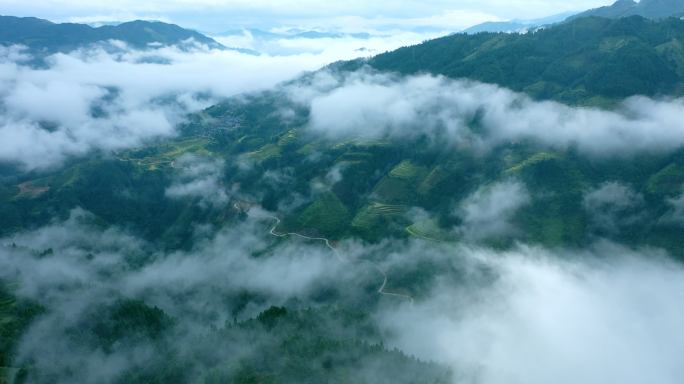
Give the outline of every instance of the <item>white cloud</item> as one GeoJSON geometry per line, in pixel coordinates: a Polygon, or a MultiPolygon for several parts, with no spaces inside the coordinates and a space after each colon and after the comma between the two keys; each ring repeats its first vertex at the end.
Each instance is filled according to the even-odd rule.
{"type": "Polygon", "coordinates": [[[512,180],[509,180],[481,188],[470,196],[464,201],[459,213],[463,219],[463,224],[458,229],[466,239],[476,240],[492,236],[507,236],[514,235],[516,231],[510,221],[518,209],[532,201],[523,183],[512,180]]]}
{"type": "Polygon", "coordinates": [[[366,70],[350,74],[340,79],[324,72],[318,74],[311,84],[290,87],[289,91],[294,101],[310,106],[311,130],[333,137],[424,134],[448,139],[483,150],[503,143],[529,139],[562,149],[575,144],[580,150],[599,155],[610,155],[640,151],[669,151],[684,145],[684,123],[680,117],[684,111],[684,99],[658,101],[639,96],[629,98],[615,111],[572,108],[556,102],[537,102],[522,94],[488,84],[423,75],[403,78],[389,74],[380,74],[366,70]],[[474,134],[467,126],[476,115],[480,115],[485,134],[474,134]]]}
{"type": "Polygon", "coordinates": [[[575,254],[525,247],[500,253],[485,249],[469,248],[445,250],[456,263],[464,261],[452,255],[463,253],[465,258],[477,263],[498,276],[492,286],[439,286],[435,291],[435,301],[423,303],[414,311],[406,309],[390,310],[385,318],[388,331],[401,336],[393,345],[409,353],[450,363],[464,383],[621,383],[678,383],[684,371],[679,359],[684,351],[684,333],[679,326],[684,319],[684,310],[679,303],[684,284],[684,271],[680,265],[666,259],[661,252],[645,250],[638,252],[604,243],[587,253],[575,254]]]}
{"type": "MultiPolygon", "coordinates": [[[[199,198],[199,205],[203,208],[213,207],[218,208],[224,207],[229,201],[229,194],[227,188],[220,183],[223,178],[223,172],[225,164],[224,160],[207,160],[199,158],[187,153],[177,160],[174,165],[185,168],[181,171],[180,179],[164,191],[167,196],[172,198],[193,197],[199,198]]],[[[233,190],[230,194],[238,192],[233,190]]]]}
{"type": "Polygon", "coordinates": [[[645,212],[641,211],[633,212],[644,206],[644,196],[617,182],[605,182],[601,187],[588,192],[584,196],[582,206],[591,218],[593,226],[609,233],[617,233],[620,227],[637,223],[639,221],[644,218],[645,212]]]}

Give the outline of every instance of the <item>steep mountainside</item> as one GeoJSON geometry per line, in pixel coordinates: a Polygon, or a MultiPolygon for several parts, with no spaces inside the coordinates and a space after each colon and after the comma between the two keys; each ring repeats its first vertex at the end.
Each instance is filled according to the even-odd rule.
{"type": "Polygon", "coordinates": [[[659,19],[669,17],[679,13],[684,12],[684,0],[642,0],[638,3],[632,0],[618,0],[612,5],[589,10],[568,18],[568,20],[584,17],[594,16],[610,18],[617,18],[636,15],[652,19],[659,19]]]}
{"type": "Polygon", "coordinates": [[[412,74],[427,72],[455,78],[466,78],[496,84],[526,93],[538,99],[551,99],[573,105],[604,105],[613,100],[639,94],[651,96],[662,95],[681,95],[684,90],[684,45],[684,21],[672,18],[656,22],[637,16],[615,20],[591,17],[526,34],[483,33],[474,35],[456,34],[376,56],[368,64],[378,70],[412,74]]]}

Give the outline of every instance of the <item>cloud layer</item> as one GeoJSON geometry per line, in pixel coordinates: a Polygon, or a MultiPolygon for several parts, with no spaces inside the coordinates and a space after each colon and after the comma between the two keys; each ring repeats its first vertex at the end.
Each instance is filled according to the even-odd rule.
{"type": "Polygon", "coordinates": [[[679,117],[684,113],[684,99],[659,101],[637,96],[627,99],[614,111],[572,108],[555,102],[536,102],[525,95],[492,85],[423,75],[403,78],[388,74],[379,74],[367,69],[338,78],[324,72],[319,73],[310,85],[289,88],[291,99],[311,107],[311,130],[336,138],[356,135],[377,136],[387,135],[394,136],[426,134],[451,140],[481,150],[512,141],[530,140],[562,149],[573,145],[585,152],[600,155],[610,155],[640,151],[669,151],[684,145],[684,124],[679,117]],[[476,117],[483,133],[475,134],[468,126],[476,117]]]}

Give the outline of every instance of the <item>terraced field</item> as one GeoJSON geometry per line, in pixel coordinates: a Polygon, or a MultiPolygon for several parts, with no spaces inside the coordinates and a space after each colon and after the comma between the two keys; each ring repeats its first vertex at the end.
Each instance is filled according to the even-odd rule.
{"type": "Polygon", "coordinates": [[[408,191],[407,181],[395,178],[385,177],[378,182],[378,184],[374,187],[373,192],[381,199],[387,202],[401,202],[406,198],[408,191]]]}
{"type": "Polygon", "coordinates": [[[297,134],[298,132],[299,131],[294,129],[289,131],[278,141],[278,146],[285,146],[296,142],[299,138],[297,134]]]}
{"type": "Polygon", "coordinates": [[[427,240],[441,242],[457,242],[459,238],[446,232],[439,227],[436,219],[430,219],[418,222],[406,228],[407,232],[412,235],[427,240]]]}
{"type": "Polygon", "coordinates": [[[196,139],[169,143],[167,147],[169,150],[162,151],[160,147],[160,152],[162,152],[161,159],[164,160],[173,160],[186,153],[193,153],[198,155],[209,156],[213,154],[205,148],[212,142],[205,138],[198,138],[196,139]]]}
{"type": "Polygon", "coordinates": [[[513,174],[521,171],[525,168],[530,166],[541,162],[559,158],[559,155],[557,154],[545,152],[540,152],[523,161],[517,165],[506,170],[505,173],[508,174],[513,174]]]}
{"type": "Polygon", "coordinates": [[[261,162],[271,157],[280,157],[280,148],[275,144],[268,144],[257,151],[246,154],[250,159],[254,161],[261,162]]]}
{"type": "Polygon", "coordinates": [[[410,160],[404,160],[396,167],[390,172],[390,177],[399,179],[408,180],[415,180],[419,178],[424,178],[428,173],[428,169],[424,167],[419,166],[412,164],[410,160]]]}
{"type": "Polygon", "coordinates": [[[425,195],[429,194],[432,189],[441,181],[445,179],[449,174],[443,169],[441,165],[438,165],[425,179],[421,184],[417,190],[418,194],[425,195]]]}
{"type": "Polygon", "coordinates": [[[384,204],[376,202],[373,202],[370,213],[373,214],[404,214],[406,207],[405,205],[394,205],[384,204]]]}
{"type": "Polygon", "coordinates": [[[356,138],[336,145],[331,148],[335,150],[340,149],[346,146],[362,146],[366,147],[377,146],[390,146],[391,144],[389,140],[377,138],[367,138],[359,137],[361,138],[356,138]]]}
{"type": "Polygon", "coordinates": [[[348,152],[337,158],[337,162],[360,163],[364,162],[371,158],[372,158],[372,154],[365,152],[348,152]]]}
{"type": "Polygon", "coordinates": [[[296,152],[304,155],[309,155],[317,151],[322,147],[322,143],[317,141],[315,141],[310,143],[298,150],[296,152]]]}

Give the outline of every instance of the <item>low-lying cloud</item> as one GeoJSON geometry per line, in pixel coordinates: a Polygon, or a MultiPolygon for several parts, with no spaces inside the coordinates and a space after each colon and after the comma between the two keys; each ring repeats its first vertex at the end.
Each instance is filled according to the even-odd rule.
{"type": "MultiPolygon", "coordinates": [[[[386,272],[397,266],[413,271],[427,260],[446,266],[436,271],[430,293],[411,309],[407,300],[383,296],[377,317],[387,332],[386,346],[399,348],[422,359],[434,359],[452,365],[460,382],[591,383],[619,382],[668,384],[677,382],[683,373],[679,358],[684,351],[684,333],[680,330],[684,312],[679,304],[684,284],[684,268],[670,260],[664,252],[651,249],[633,250],[602,242],[585,251],[552,251],[539,247],[518,246],[506,252],[464,245],[436,244],[416,240],[383,242],[372,246],[349,240],[340,245],[344,259],[372,258],[386,272]]],[[[222,324],[234,315],[230,310],[240,292],[259,293],[263,301],[250,301],[238,316],[252,316],[271,305],[312,305],[315,301],[310,298],[326,286],[339,290],[341,305],[354,305],[373,295],[364,284],[380,287],[382,276],[364,263],[343,263],[326,246],[295,241],[276,244],[266,232],[271,225],[263,219],[251,219],[223,229],[214,238],[201,240],[192,251],[162,252],[145,242],[114,228],[102,232],[89,226],[90,214],[76,209],[68,221],[1,240],[5,245],[14,243],[36,249],[53,248],[55,253],[40,258],[21,248],[0,247],[0,279],[21,279],[20,296],[41,301],[50,311],[31,326],[21,342],[19,359],[29,356],[46,371],[63,369],[65,364],[81,364],[80,377],[106,383],[123,370],[143,363],[154,354],[144,345],[108,354],[71,345],[63,331],[77,325],[97,307],[117,299],[114,291],[159,307],[182,320],[193,334],[206,330],[209,324],[222,324]]],[[[523,186],[510,181],[492,187],[489,196],[515,193],[525,197],[523,186]]],[[[486,194],[482,191],[471,198],[478,207],[493,205],[479,202],[486,194]]]]}
{"type": "MultiPolygon", "coordinates": [[[[500,252],[479,248],[451,249],[452,254],[460,254],[472,263],[481,263],[497,273],[498,278],[492,286],[450,288],[446,283],[435,288],[433,301],[425,303],[424,310],[409,311],[404,308],[387,312],[386,326],[399,336],[394,345],[410,353],[451,363],[462,383],[645,383],[677,383],[684,370],[679,359],[684,351],[684,333],[679,325],[684,319],[684,310],[679,303],[684,284],[684,270],[681,265],[668,260],[662,252],[651,250],[634,251],[610,244],[599,244],[592,250],[582,253],[554,252],[539,248],[522,246],[515,250],[500,252]]],[[[463,258],[454,258],[455,262],[462,262],[463,258]]]]}
{"type": "Polygon", "coordinates": [[[537,102],[525,95],[493,85],[429,75],[401,77],[390,74],[378,74],[367,68],[341,77],[324,72],[319,73],[312,83],[302,86],[293,86],[289,90],[292,100],[311,107],[311,130],[336,138],[350,136],[398,136],[427,134],[484,150],[500,144],[515,141],[530,140],[562,149],[574,145],[582,151],[600,155],[608,155],[648,151],[671,150],[684,145],[684,124],[679,117],[684,111],[684,100],[654,100],[639,96],[629,98],[613,111],[573,108],[551,101],[537,102]],[[482,133],[475,134],[468,126],[475,119],[482,133]]]}
{"type": "Polygon", "coordinates": [[[584,195],[582,206],[589,215],[594,228],[613,234],[619,232],[620,227],[632,225],[645,218],[645,212],[638,208],[643,208],[644,202],[644,197],[629,187],[616,182],[607,182],[598,188],[588,192],[584,195]]]}
{"type": "Polygon", "coordinates": [[[530,203],[531,199],[527,190],[523,184],[514,180],[508,180],[480,188],[463,202],[456,214],[462,217],[462,225],[457,229],[466,239],[475,240],[495,236],[512,236],[518,232],[511,222],[511,220],[518,209],[530,203]]]}
{"type": "Polygon", "coordinates": [[[324,58],[310,54],[288,57],[254,56],[233,51],[212,50],[196,43],[192,48],[163,47],[146,51],[131,49],[121,42],[109,42],[65,54],[59,53],[46,58],[49,68],[37,70],[24,65],[30,57],[18,46],[0,48],[0,161],[19,162],[26,170],[59,166],[67,157],[87,155],[92,152],[119,150],[144,146],[160,139],[172,138],[178,135],[176,125],[184,121],[187,114],[208,107],[225,98],[246,92],[269,88],[306,70],[316,70],[326,63],[324,58]]]}
{"type": "MultiPolygon", "coordinates": [[[[224,207],[229,201],[229,193],[228,189],[222,182],[224,172],[225,164],[224,160],[210,160],[197,157],[193,155],[186,154],[173,163],[174,166],[183,168],[178,180],[165,191],[167,197],[175,198],[190,197],[199,199],[198,204],[203,208],[207,208],[211,207],[220,208],[224,207]]],[[[232,194],[238,191],[232,190],[232,194]]]]}

